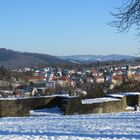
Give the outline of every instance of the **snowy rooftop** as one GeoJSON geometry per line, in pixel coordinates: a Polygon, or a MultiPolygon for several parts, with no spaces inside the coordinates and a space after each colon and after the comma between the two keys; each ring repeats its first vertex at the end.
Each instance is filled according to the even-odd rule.
{"type": "Polygon", "coordinates": [[[57,94],[53,94],[55,95],[43,96],[39,96],[25,97],[13,97],[15,96],[11,97],[13,96],[5,98],[0,98],[0,100],[13,100],[24,99],[37,98],[45,98],[58,97],[62,97],[71,98],[75,98],[79,96],[70,96],[67,94],[59,94],[61,95],[57,94]]]}
{"type": "Polygon", "coordinates": [[[87,104],[100,103],[112,101],[119,101],[121,100],[109,97],[103,97],[105,98],[100,98],[90,99],[86,99],[82,100],[82,104],[87,104]]]}
{"type": "Polygon", "coordinates": [[[11,93],[12,95],[13,91],[9,90],[0,90],[0,92],[5,93],[11,93]]]}
{"type": "Polygon", "coordinates": [[[113,97],[117,98],[117,97],[121,98],[125,96],[124,94],[109,94],[106,96],[113,97]]]}
{"type": "Polygon", "coordinates": [[[125,93],[112,94],[108,94],[107,96],[114,97],[118,98],[117,97],[121,98],[125,96],[131,96],[136,95],[140,95],[140,92],[127,92],[125,93]]]}
{"type": "Polygon", "coordinates": [[[126,96],[131,95],[140,95],[140,92],[128,92],[124,93],[121,93],[126,96]]]}

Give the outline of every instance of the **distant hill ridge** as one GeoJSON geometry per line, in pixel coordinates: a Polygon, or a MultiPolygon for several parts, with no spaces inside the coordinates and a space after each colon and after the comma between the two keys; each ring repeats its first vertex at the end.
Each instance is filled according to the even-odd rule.
{"type": "Polygon", "coordinates": [[[62,56],[58,57],[64,60],[74,61],[81,62],[81,63],[84,62],[93,62],[98,60],[103,61],[110,61],[115,60],[116,61],[123,60],[127,60],[136,58],[136,57],[129,55],[122,55],[116,54],[113,54],[109,55],[78,55],[64,56],[62,56]]]}
{"type": "Polygon", "coordinates": [[[0,66],[9,67],[9,68],[30,67],[36,67],[40,65],[61,64],[78,63],[90,63],[94,62],[98,60],[103,61],[110,61],[114,60],[118,61],[119,60],[128,60],[135,59],[136,57],[128,55],[124,55],[114,54],[103,56],[105,55],[81,55],[63,56],[53,56],[46,54],[35,53],[23,52],[16,51],[4,48],[0,48],[0,66]]]}
{"type": "Polygon", "coordinates": [[[66,61],[61,59],[55,56],[53,56],[46,54],[33,53],[25,52],[21,52],[10,50],[11,49],[0,48],[0,66],[9,67],[26,67],[30,66],[35,67],[42,64],[42,65],[45,64],[64,64],[68,62],[66,61]]]}

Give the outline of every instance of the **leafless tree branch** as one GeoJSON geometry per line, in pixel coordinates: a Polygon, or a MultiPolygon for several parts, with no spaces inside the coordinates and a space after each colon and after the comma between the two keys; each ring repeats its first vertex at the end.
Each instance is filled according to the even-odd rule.
{"type": "Polygon", "coordinates": [[[137,31],[139,32],[140,30],[140,0],[128,0],[119,8],[117,8],[117,13],[112,13],[111,11],[111,15],[114,17],[114,21],[110,22],[109,24],[112,26],[116,27],[118,30],[118,31],[122,32],[126,32],[129,31],[130,27],[132,26],[136,26],[137,31]]]}

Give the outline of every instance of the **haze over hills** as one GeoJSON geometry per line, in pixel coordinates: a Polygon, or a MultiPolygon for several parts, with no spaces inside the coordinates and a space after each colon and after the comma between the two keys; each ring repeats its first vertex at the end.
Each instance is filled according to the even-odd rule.
{"type": "Polygon", "coordinates": [[[34,53],[24,52],[20,52],[3,48],[0,48],[0,66],[8,67],[12,68],[19,67],[36,67],[40,65],[46,64],[50,65],[51,64],[60,64],[77,63],[90,63],[94,62],[98,60],[102,61],[106,61],[117,60],[115,61],[122,60],[126,60],[135,59],[136,57],[128,55],[119,55],[115,54],[109,55],[103,56],[105,55],[81,55],[63,56],[53,56],[46,54],[34,53]]]}
{"type": "Polygon", "coordinates": [[[103,61],[109,61],[113,60],[117,61],[122,60],[126,60],[135,59],[136,57],[129,55],[122,55],[116,54],[112,54],[110,55],[78,55],[64,56],[63,56],[58,57],[64,60],[73,61],[74,61],[82,63],[85,62],[89,62],[87,63],[93,62],[98,60],[103,61]]]}

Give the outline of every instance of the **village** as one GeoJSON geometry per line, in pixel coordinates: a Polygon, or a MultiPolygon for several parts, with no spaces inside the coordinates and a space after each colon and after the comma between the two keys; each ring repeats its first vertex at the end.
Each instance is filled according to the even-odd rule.
{"type": "MultiPolygon", "coordinates": [[[[0,83],[0,90],[1,88],[0,94],[1,92],[0,97],[16,96],[17,97],[43,96],[55,94],[67,94],[70,96],[79,96],[86,97],[88,93],[88,91],[92,92],[94,98],[94,89],[92,87],[98,86],[98,85],[102,87],[104,93],[106,93],[109,89],[113,89],[114,87],[122,84],[123,80],[127,79],[136,80],[138,83],[140,80],[140,66],[135,66],[125,65],[123,66],[117,66],[119,67],[111,66],[106,66],[98,68],[79,68],[81,69],[73,68],[74,69],[60,68],[61,67],[56,68],[50,67],[37,69],[25,68],[21,69],[17,69],[11,70],[15,73],[16,73],[15,77],[11,77],[7,80],[1,80],[0,83]],[[17,79],[17,74],[19,75],[23,74],[23,75],[22,79],[18,78],[17,79]],[[91,90],[93,89],[93,91],[89,91],[91,90]]],[[[101,93],[95,93],[100,95],[101,93]]],[[[102,97],[104,94],[101,95],[102,97]]]]}

